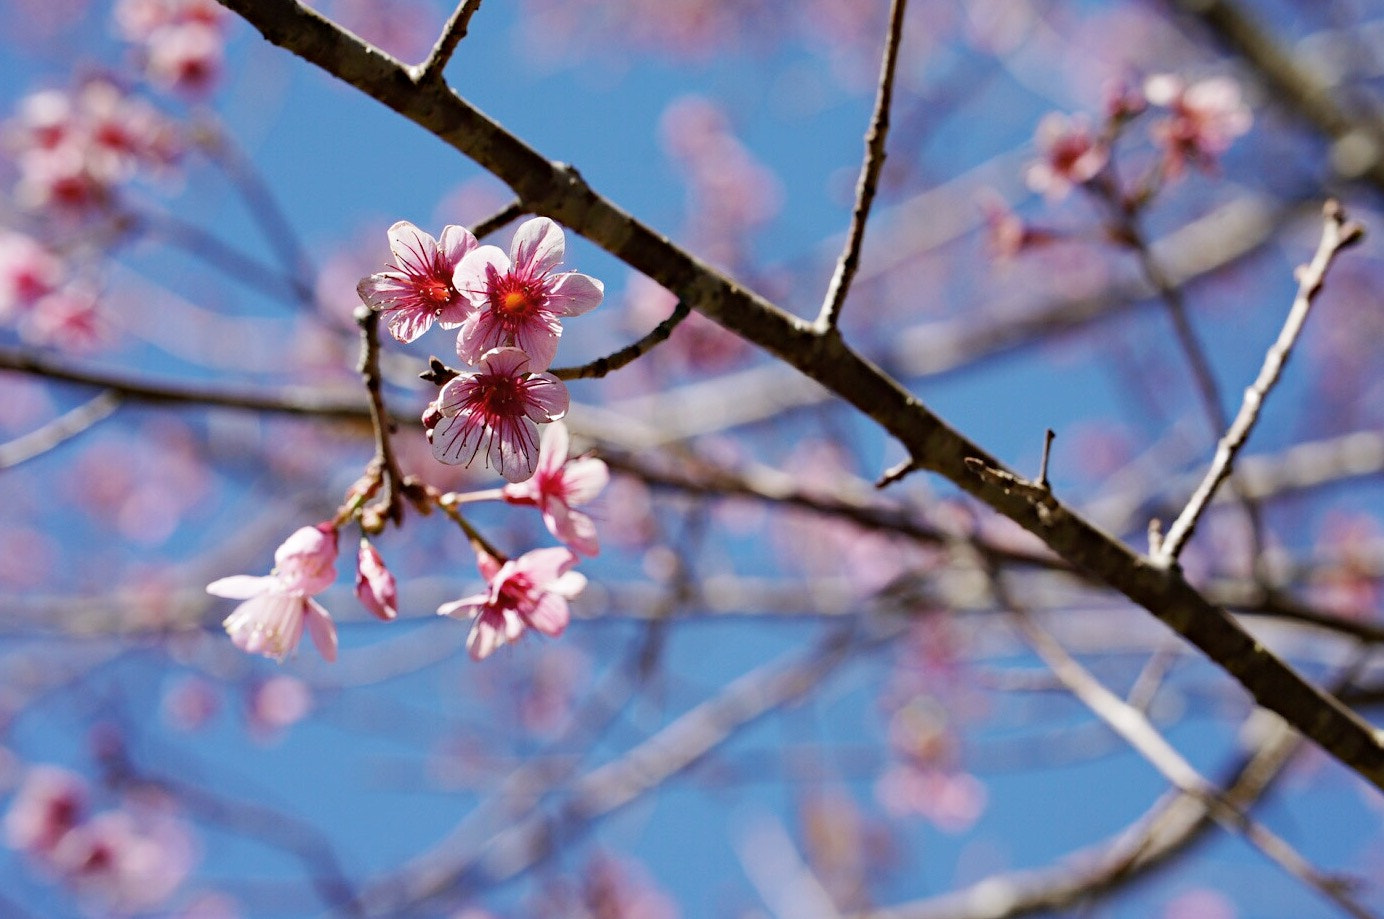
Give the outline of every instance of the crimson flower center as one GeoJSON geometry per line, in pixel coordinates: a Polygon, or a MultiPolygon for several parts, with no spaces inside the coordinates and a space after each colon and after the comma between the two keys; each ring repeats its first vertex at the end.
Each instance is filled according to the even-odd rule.
{"type": "Polygon", "coordinates": [[[482,410],[487,415],[493,417],[516,417],[525,414],[527,402],[522,382],[516,378],[492,376],[478,380],[480,384],[477,399],[482,410]]]}

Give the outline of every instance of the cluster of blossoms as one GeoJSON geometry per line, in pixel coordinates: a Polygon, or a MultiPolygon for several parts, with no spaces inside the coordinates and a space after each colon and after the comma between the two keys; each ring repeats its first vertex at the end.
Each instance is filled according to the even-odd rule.
{"type": "Polygon", "coordinates": [[[21,101],[16,115],[5,127],[5,135],[20,174],[14,197],[21,206],[34,210],[53,209],[70,214],[85,214],[109,204],[115,188],[133,178],[140,171],[158,172],[171,166],[182,154],[184,141],[176,126],[145,101],[131,96],[110,80],[97,78],[86,81],[73,90],[50,89],[33,93],[21,101]]]}
{"type": "Polygon", "coordinates": [[[191,869],[191,847],[186,828],[163,807],[150,810],[119,808],[88,816],[89,788],[81,776],[50,765],[30,767],[6,814],[4,824],[7,845],[31,858],[46,875],[70,888],[93,908],[93,914],[122,915],[145,912],[159,907],[172,895],[191,869]]]}
{"type": "MultiPolygon", "coordinates": [[[[597,458],[569,456],[569,433],[561,421],[570,401],[564,384],[547,370],[556,354],[562,319],[592,310],[604,298],[602,282],[581,273],[557,271],[566,249],[563,232],[552,220],[536,217],[519,227],[508,254],[493,246],[482,246],[467,229],[448,225],[437,239],[407,222],[396,223],[388,233],[396,267],[362,279],[357,289],[364,302],[382,314],[393,337],[411,343],[435,325],[457,331],[455,353],[476,369],[449,378],[422,417],[434,456],[447,464],[469,464],[479,456],[508,481],[503,487],[466,494],[431,495],[450,515],[462,504],[490,499],[537,509],[560,546],[538,549],[506,560],[472,532],[486,591],[439,607],[438,613],[473,621],[467,649],[478,660],[531,629],[553,637],[562,634],[569,620],[568,602],[585,587],[586,577],[572,570],[581,555],[597,555],[599,544],[593,519],[575,508],[593,499],[609,481],[608,467],[597,458]]],[[[338,521],[299,529],[276,552],[274,569],[267,577],[233,576],[209,584],[210,594],[244,601],[223,624],[241,649],[281,660],[295,649],[306,627],[324,658],[334,661],[337,651],[336,629],[328,612],[312,598],[334,583],[338,521]]],[[[357,565],[356,594],[364,606],[382,620],[397,616],[396,582],[371,544],[363,538],[357,565]]]]}
{"type": "Polygon", "coordinates": [[[66,261],[56,252],[25,233],[0,229],[0,325],[14,325],[25,340],[40,344],[55,344],[67,347],[92,343],[99,335],[100,321],[97,308],[98,298],[95,289],[87,283],[71,277],[66,261]]]}
{"type": "Polygon", "coordinates": [[[1043,157],[1026,173],[1029,187],[1055,201],[1065,196],[1072,187],[1087,184],[1101,172],[1110,159],[1112,142],[1127,122],[1152,107],[1167,113],[1150,125],[1150,136],[1162,153],[1159,165],[1162,179],[1173,180],[1181,176],[1188,162],[1206,171],[1214,167],[1217,157],[1250,128],[1253,115],[1242,99],[1238,85],[1228,77],[1213,77],[1189,85],[1177,76],[1162,74],[1148,77],[1140,88],[1122,84],[1112,91],[1106,107],[1106,127],[1097,131],[1086,116],[1051,113],[1040,122],[1035,139],[1043,157]]]}
{"type": "Polygon", "coordinates": [[[386,316],[391,334],[402,343],[414,341],[435,323],[446,329],[459,329],[454,346],[459,359],[477,368],[448,380],[423,417],[434,456],[448,464],[469,464],[479,456],[511,483],[523,482],[535,473],[538,451],[538,424],[554,422],[565,415],[569,400],[565,385],[548,371],[561,336],[561,319],[589,312],[603,301],[602,282],[574,271],[556,272],[565,254],[563,230],[546,217],[526,221],[516,232],[508,255],[495,246],[481,245],[467,229],[448,225],[437,240],[403,220],[388,231],[396,268],[364,278],[357,289],[363,301],[386,316]]]}
{"type": "Polygon", "coordinates": [[[115,9],[115,21],[118,32],[136,47],[146,77],[153,86],[191,96],[201,95],[211,87],[220,73],[223,64],[225,10],[214,0],[120,0],[115,9]]]}

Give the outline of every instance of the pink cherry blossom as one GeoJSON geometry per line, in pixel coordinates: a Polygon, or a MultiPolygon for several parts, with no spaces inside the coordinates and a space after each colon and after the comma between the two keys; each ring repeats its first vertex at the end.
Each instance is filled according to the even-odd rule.
{"type": "Polygon", "coordinates": [[[395,619],[397,615],[397,589],[395,577],[387,568],[378,552],[367,539],[362,538],[360,544],[355,588],[357,596],[366,609],[378,618],[387,621],[395,619]]]}
{"type": "Polygon", "coordinates": [[[301,638],[305,622],[319,651],[327,661],[335,661],[337,653],[336,629],[329,613],[311,597],[331,586],[336,576],[334,564],[337,554],[337,532],[329,523],[299,528],[275,552],[275,567],[268,576],[259,577],[243,575],[222,578],[208,585],[207,591],[213,595],[245,601],[223,621],[223,625],[234,643],[248,653],[259,654],[281,661],[295,650],[301,638]]]}
{"type": "Polygon", "coordinates": [[[476,250],[476,238],[464,227],[447,225],[438,240],[407,221],[399,221],[390,228],[388,236],[397,269],[374,274],[360,281],[357,291],[364,302],[387,316],[390,333],[400,342],[411,342],[428,330],[435,321],[444,328],[456,328],[474,311],[470,301],[459,292],[453,281],[454,270],[467,254],[476,250]]]}
{"type": "Polygon", "coordinates": [[[455,270],[454,286],[468,297],[477,310],[462,325],[456,348],[462,359],[474,364],[485,353],[499,347],[515,346],[528,354],[535,373],[549,368],[555,355],[561,331],[560,319],[586,313],[601,303],[604,295],[603,282],[573,271],[553,273],[564,257],[565,241],[562,229],[550,219],[541,217],[526,221],[515,233],[508,257],[496,246],[480,246],[465,256],[455,270]]]}
{"type": "Polygon", "coordinates": [[[88,798],[88,784],[79,775],[58,767],[45,765],[29,768],[4,818],[6,840],[9,847],[42,857],[50,856],[61,840],[82,821],[88,798]]]}
{"type": "Polygon", "coordinates": [[[1150,103],[1169,109],[1172,116],[1155,124],[1152,130],[1155,138],[1164,148],[1164,168],[1170,179],[1179,176],[1188,160],[1204,169],[1212,168],[1217,156],[1224,152],[1236,138],[1248,131],[1252,122],[1252,113],[1242,100],[1238,85],[1229,77],[1213,77],[1188,86],[1175,76],[1163,74],[1149,77],[1144,86],[1144,93],[1150,103]]]}
{"type": "Polygon", "coordinates": [[[1064,197],[1073,186],[1085,183],[1099,173],[1108,160],[1109,151],[1105,144],[1093,135],[1089,120],[1083,115],[1068,116],[1054,111],[1045,116],[1038,126],[1036,139],[1043,156],[1042,160],[1030,167],[1027,176],[1029,187],[1055,201],[1064,197]]]}
{"type": "Polygon", "coordinates": [[[488,591],[440,606],[437,614],[473,619],[473,627],[466,643],[472,659],[482,660],[498,648],[515,640],[529,627],[554,638],[564,631],[569,620],[568,600],[577,596],[586,585],[586,577],[571,569],[579,558],[565,547],[534,550],[502,564],[484,552],[478,553],[478,567],[488,583],[488,591]]]}
{"type": "Polygon", "coordinates": [[[0,231],[0,322],[31,306],[41,298],[57,289],[65,274],[63,263],[56,254],[28,235],[13,231],[0,231]]]}
{"type": "Polygon", "coordinates": [[[126,810],[112,810],[97,815],[65,835],[52,853],[51,862],[58,875],[92,905],[100,915],[144,913],[158,906],[170,897],[191,870],[195,849],[184,826],[167,814],[138,815],[126,810]]]}
{"type": "Polygon", "coordinates": [[[593,556],[600,552],[595,525],[588,515],[572,509],[573,505],[583,504],[594,498],[610,480],[605,462],[593,457],[568,458],[569,436],[564,424],[559,421],[547,426],[542,436],[536,470],[533,477],[524,482],[504,486],[502,493],[508,503],[534,506],[539,509],[550,532],[574,551],[593,556]]]}
{"type": "Polygon", "coordinates": [[[485,463],[513,483],[527,479],[535,472],[539,443],[537,424],[554,421],[565,415],[570,400],[565,385],[550,373],[528,374],[529,356],[517,348],[498,348],[482,356],[476,372],[460,374],[445,385],[425,416],[425,427],[434,421],[428,432],[435,458],[452,465],[469,464],[479,455],[484,455],[485,463]]]}

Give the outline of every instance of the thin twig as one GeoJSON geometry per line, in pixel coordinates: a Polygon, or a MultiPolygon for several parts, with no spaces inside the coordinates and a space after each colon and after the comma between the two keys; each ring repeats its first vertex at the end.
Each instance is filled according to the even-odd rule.
{"type": "Polygon", "coordinates": [[[671,315],[643,337],[629,345],[609,355],[579,366],[558,368],[549,371],[560,379],[566,380],[602,377],[627,365],[670,337],[673,330],[690,315],[691,309],[686,302],[680,300],[671,315]]]}
{"type": "Polygon", "coordinates": [[[839,259],[816,324],[819,333],[835,329],[852,281],[858,268],[865,227],[877,188],[880,174],[886,154],[885,145],[889,124],[889,113],[905,9],[907,0],[891,0],[889,29],[881,65],[876,102],[871,125],[865,139],[866,152],[856,190],[856,198],[846,244],[839,259]]]}
{"type": "Polygon", "coordinates": [[[1234,462],[1257,422],[1262,403],[1279,378],[1285,363],[1304,325],[1311,307],[1321,289],[1326,272],[1338,252],[1360,240],[1364,231],[1360,224],[1346,219],[1343,209],[1333,200],[1326,203],[1321,242],[1310,264],[1299,270],[1299,289],[1278,339],[1268,351],[1258,377],[1246,391],[1240,411],[1219,443],[1215,457],[1204,479],[1164,538],[1156,560],[1168,566],[1175,562],[1221,483],[1231,474],[1234,462]]]}
{"type": "Polygon", "coordinates": [[[361,352],[357,368],[365,385],[369,398],[370,414],[375,436],[375,456],[370,468],[379,475],[383,492],[379,506],[383,516],[398,525],[402,524],[404,504],[400,491],[404,480],[391,444],[392,423],[384,403],[379,365],[378,327],[381,314],[363,305],[356,308],[354,318],[361,331],[361,352]]]}
{"type": "Polygon", "coordinates": [[[1201,801],[1215,820],[1228,830],[1239,833],[1274,863],[1357,919],[1374,919],[1375,915],[1350,896],[1348,883],[1320,872],[1286,841],[1252,818],[1191,766],[1136,708],[1124,702],[1096,679],[1024,611],[1016,608],[1014,620],[1038,655],[1079,700],[1127,742],[1181,792],[1201,801]]]}
{"type": "Polygon", "coordinates": [[[11,468],[45,453],[85,431],[111,415],[121,404],[121,396],[110,390],[105,390],[90,400],[72,409],[31,432],[0,445],[0,469],[11,468]]]}
{"type": "Polygon", "coordinates": [[[438,79],[461,41],[467,35],[470,19],[479,10],[482,0],[461,0],[445,25],[435,45],[424,62],[410,69],[414,80],[421,83],[438,79]]]}
{"type": "Polygon", "coordinates": [[[526,209],[522,201],[516,199],[499,210],[494,214],[482,220],[470,227],[472,234],[478,239],[483,239],[487,236],[497,231],[526,212],[526,209]]]}

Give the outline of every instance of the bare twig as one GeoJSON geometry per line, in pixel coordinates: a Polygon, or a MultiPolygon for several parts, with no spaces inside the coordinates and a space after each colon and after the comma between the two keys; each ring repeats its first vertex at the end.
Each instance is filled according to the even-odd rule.
{"type": "Polygon", "coordinates": [[[521,201],[515,200],[503,207],[494,214],[474,224],[470,229],[474,236],[478,239],[482,239],[495,232],[525,213],[526,209],[521,201]]]}
{"type": "Polygon", "coordinates": [[[1324,225],[1320,244],[1311,263],[1300,270],[1298,292],[1278,339],[1268,351],[1258,377],[1247,390],[1240,410],[1221,440],[1210,468],[1185,508],[1169,529],[1155,559],[1166,566],[1175,562],[1219,486],[1231,474],[1234,462],[1257,422],[1262,403],[1279,378],[1285,363],[1304,325],[1311,307],[1322,287],[1326,271],[1338,253],[1363,237],[1361,224],[1346,219],[1343,209],[1333,200],[1324,207],[1324,225]]]}
{"type": "Polygon", "coordinates": [[[1357,919],[1374,919],[1375,915],[1350,895],[1348,882],[1321,873],[1286,841],[1246,814],[1242,808],[1232,803],[1175,750],[1140,711],[1120,699],[1097,680],[1023,610],[1015,609],[1014,620],[1038,655],[1079,700],[1127,742],[1181,792],[1202,802],[1213,819],[1229,830],[1239,833],[1267,857],[1293,876],[1357,919]]]}
{"type": "Polygon", "coordinates": [[[566,380],[602,377],[627,365],[670,337],[674,329],[690,315],[691,309],[684,301],[679,301],[672,314],[639,340],[611,354],[580,366],[557,368],[550,371],[560,379],[566,380]]]}
{"type": "Polygon", "coordinates": [[[876,192],[880,174],[886,154],[885,145],[889,124],[889,112],[906,5],[906,0],[891,0],[888,32],[880,72],[876,102],[871,124],[865,139],[866,152],[856,190],[856,199],[846,243],[837,265],[816,323],[817,331],[824,332],[835,329],[852,281],[858,267],[865,228],[876,192]]]}
{"type": "Polygon", "coordinates": [[[361,376],[369,397],[370,414],[375,438],[375,456],[371,464],[371,472],[378,475],[383,494],[378,505],[382,512],[380,517],[392,520],[397,526],[402,523],[404,506],[400,489],[405,483],[390,441],[393,425],[384,404],[379,364],[379,349],[378,330],[380,314],[366,306],[357,306],[354,317],[361,331],[361,350],[357,369],[361,376]]]}
{"type": "Polygon", "coordinates": [[[447,21],[435,45],[425,61],[410,69],[412,78],[417,82],[438,80],[460,42],[466,37],[470,20],[480,7],[482,0],[462,0],[447,21]]]}
{"type": "Polygon", "coordinates": [[[72,409],[31,432],[0,445],[0,469],[11,468],[53,449],[62,443],[80,434],[111,415],[121,404],[121,396],[110,390],[105,390],[90,400],[72,409]]]}

